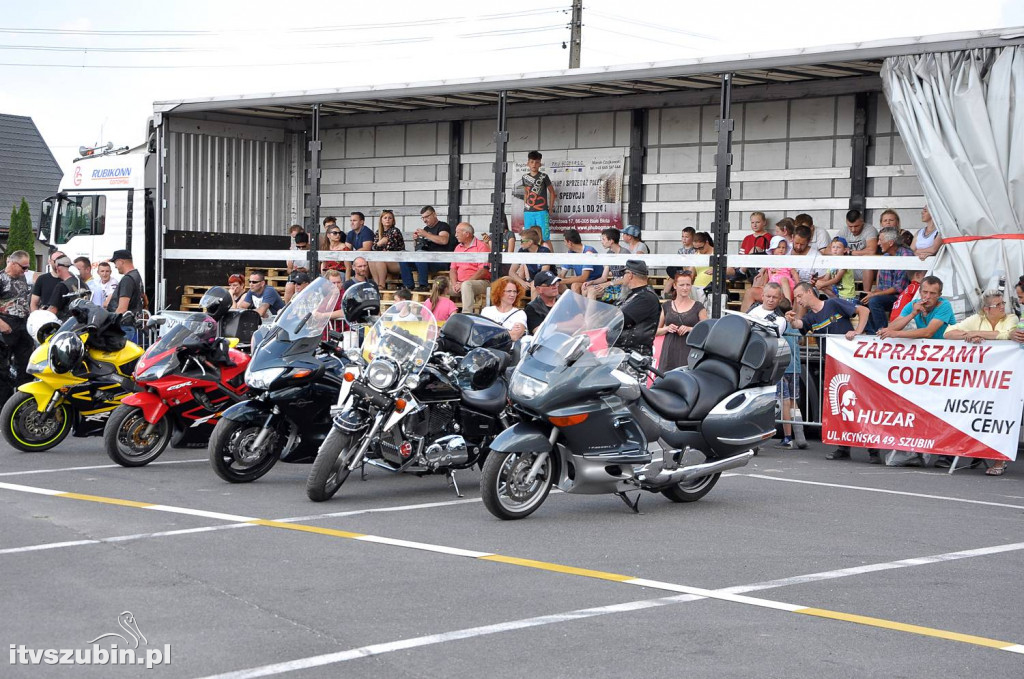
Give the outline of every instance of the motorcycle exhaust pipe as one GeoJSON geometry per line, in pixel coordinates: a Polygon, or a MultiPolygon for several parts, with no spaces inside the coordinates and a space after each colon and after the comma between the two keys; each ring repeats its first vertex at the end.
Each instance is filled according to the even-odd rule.
{"type": "Polygon", "coordinates": [[[720,460],[685,467],[669,473],[664,471],[648,482],[654,485],[672,485],[747,465],[754,455],[752,450],[741,454],[720,460]]]}

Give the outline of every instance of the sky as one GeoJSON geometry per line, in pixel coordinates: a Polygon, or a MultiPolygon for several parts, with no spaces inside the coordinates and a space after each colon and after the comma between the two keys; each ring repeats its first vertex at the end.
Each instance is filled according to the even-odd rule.
{"type": "MultiPolygon", "coordinates": [[[[568,67],[569,0],[519,0],[513,4],[475,0],[357,2],[332,0],[246,1],[177,0],[168,2],[110,0],[100,3],[60,0],[38,3],[0,1],[0,113],[32,116],[65,172],[80,146],[104,143],[133,146],[142,142],[154,102],[210,96],[297,91],[559,70],[568,67]]],[[[714,2],[584,0],[581,66],[635,64],[1024,25],[1024,3],[1019,0],[861,0],[856,3],[834,3],[817,0],[732,0],[727,6],[714,2]]]]}

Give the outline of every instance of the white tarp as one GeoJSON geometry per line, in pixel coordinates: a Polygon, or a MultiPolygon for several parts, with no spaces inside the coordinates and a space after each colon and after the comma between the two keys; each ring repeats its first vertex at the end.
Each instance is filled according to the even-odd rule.
{"type": "MultiPolygon", "coordinates": [[[[918,174],[934,221],[945,239],[968,236],[989,236],[999,234],[1024,234],[1024,50],[1017,45],[998,48],[886,58],[881,74],[884,90],[897,127],[918,174]]],[[[993,286],[997,271],[1006,274],[1008,296],[1012,296],[1012,287],[1024,272],[1024,240],[988,239],[946,245],[941,249],[932,271],[946,282],[944,294],[954,296],[966,294],[968,303],[977,308],[980,291],[993,286]]]]}

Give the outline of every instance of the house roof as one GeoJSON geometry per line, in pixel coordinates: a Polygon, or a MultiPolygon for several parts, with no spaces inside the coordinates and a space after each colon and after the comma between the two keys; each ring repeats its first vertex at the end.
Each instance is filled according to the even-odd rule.
{"type": "Polygon", "coordinates": [[[11,210],[20,205],[22,197],[28,200],[34,223],[38,217],[40,201],[56,192],[63,173],[32,119],[26,116],[0,114],[0,231],[5,231],[9,225],[11,210]]]}
{"type": "Polygon", "coordinates": [[[539,105],[570,101],[604,101],[618,97],[633,100],[662,97],[677,92],[717,92],[720,85],[719,74],[733,73],[733,86],[789,85],[823,80],[850,81],[856,79],[865,86],[863,90],[880,89],[878,73],[886,57],[1021,44],[1024,40],[1024,28],[1020,27],[884,40],[754,54],[743,54],[640,64],[451,80],[292,92],[211,97],[155,102],[155,112],[175,115],[219,112],[282,122],[294,121],[309,116],[312,104],[321,104],[321,116],[345,116],[388,113],[408,115],[425,111],[440,114],[447,110],[471,110],[481,107],[493,107],[501,91],[506,91],[508,104],[539,105]]]}

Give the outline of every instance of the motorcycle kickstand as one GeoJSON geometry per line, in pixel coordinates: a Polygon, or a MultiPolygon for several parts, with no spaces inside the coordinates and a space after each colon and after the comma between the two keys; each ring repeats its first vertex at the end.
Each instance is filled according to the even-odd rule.
{"type": "Polygon", "coordinates": [[[361,481],[365,481],[367,477],[365,471],[366,463],[365,456],[361,463],[360,470],[361,477],[361,481]]]}
{"type": "Polygon", "coordinates": [[[454,470],[449,469],[446,473],[447,480],[449,486],[454,488],[456,494],[458,498],[463,498],[464,496],[461,492],[455,478],[454,470]]]}
{"type": "Polygon", "coordinates": [[[636,499],[631,501],[628,497],[625,492],[618,492],[614,494],[621,499],[635,514],[640,514],[639,508],[638,508],[641,495],[639,491],[636,499]]]}

